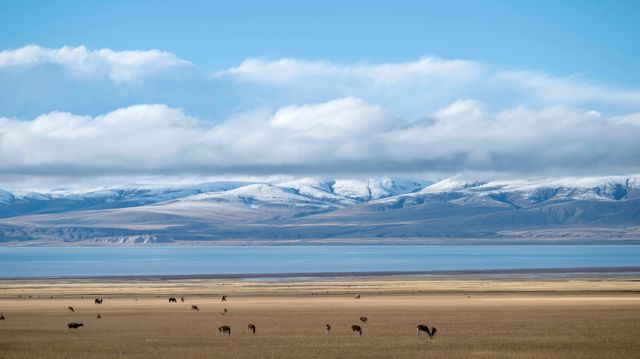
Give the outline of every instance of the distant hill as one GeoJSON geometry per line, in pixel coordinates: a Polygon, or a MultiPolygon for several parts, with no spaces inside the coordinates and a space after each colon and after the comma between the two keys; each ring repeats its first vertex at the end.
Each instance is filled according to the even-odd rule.
{"type": "Polygon", "coordinates": [[[601,177],[497,181],[469,181],[447,179],[434,183],[422,180],[376,179],[303,179],[268,182],[216,182],[182,187],[138,186],[133,185],[89,191],[10,192],[0,190],[0,242],[5,244],[190,243],[209,241],[232,243],[439,243],[564,241],[619,241],[640,240],[640,176],[601,177]]]}

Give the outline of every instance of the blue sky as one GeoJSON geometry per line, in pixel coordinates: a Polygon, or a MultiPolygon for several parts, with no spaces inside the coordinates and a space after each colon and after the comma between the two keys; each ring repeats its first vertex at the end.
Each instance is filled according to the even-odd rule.
{"type": "MultiPolygon", "coordinates": [[[[212,3],[203,1],[60,1],[54,2],[17,1],[0,4],[0,139],[1,171],[15,179],[21,176],[57,176],[61,172],[106,175],[139,174],[314,174],[387,172],[453,174],[467,171],[508,175],[531,174],[607,174],[638,171],[640,148],[632,142],[640,133],[640,73],[636,68],[640,57],[640,3],[632,1],[437,1],[352,2],[242,1],[212,3]],[[118,121],[147,141],[118,150],[107,148],[114,138],[109,125],[118,121]],[[206,134],[193,149],[179,134],[192,138],[190,131],[206,134]],[[75,154],[82,144],[105,144],[82,157],[75,154]],[[284,135],[286,141],[276,151],[266,147],[275,140],[284,135]],[[172,151],[165,148],[150,137],[176,143],[172,151]],[[168,164],[140,153],[161,152],[168,164]],[[475,137],[460,134],[471,129],[480,134],[475,137]],[[47,136],[37,131],[46,122],[47,136]],[[405,155],[414,149],[425,155],[405,155]],[[450,145],[458,140],[469,146],[450,145]],[[553,126],[547,133],[540,126],[553,126]]],[[[134,144],[134,137],[122,141],[134,144]]]]}
{"type": "Polygon", "coordinates": [[[215,70],[233,65],[248,57],[285,57],[318,58],[345,63],[366,60],[374,62],[395,62],[427,55],[449,58],[471,59],[509,68],[528,68],[557,75],[584,74],[594,80],[625,87],[638,86],[640,75],[635,69],[640,52],[640,27],[636,24],[640,13],[640,3],[633,1],[422,1],[362,2],[326,1],[312,3],[296,1],[238,1],[228,2],[190,1],[59,1],[52,3],[37,1],[19,1],[5,2],[0,13],[0,46],[5,49],[19,47],[33,43],[52,48],[83,44],[90,48],[133,49],[164,49],[189,59],[203,69],[215,70]]]}

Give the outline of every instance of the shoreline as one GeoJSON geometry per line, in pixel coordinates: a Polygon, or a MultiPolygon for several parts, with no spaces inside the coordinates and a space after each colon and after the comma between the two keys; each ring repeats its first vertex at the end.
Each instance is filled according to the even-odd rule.
{"type": "Polygon", "coordinates": [[[438,237],[391,239],[387,238],[351,239],[347,238],[329,239],[274,239],[264,240],[260,239],[236,240],[231,239],[215,240],[177,240],[146,242],[128,242],[110,241],[80,240],[72,242],[46,241],[37,240],[0,242],[0,248],[29,248],[66,247],[70,248],[79,247],[103,247],[108,248],[119,247],[123,248],[180,247],[263,247],[316,246],[453,246],[473,245],[494,246],[506,245],[511,246],[526,245],[530,246],[541,245],[557,245],[561,246],[582,245],[596,246],[603,245],[640,245],[640,238],[635,237],[624,239],[617,238],[607,239],[579,238],[480,238],[471,237],[455,238],[448,237],[444,238],[438,237]]]}
{"type": "Polygon", "coordinates": [[[435,279],[449,277],[462,278],[486,277],[496,279],[520,279],[528,277],[532,279],[559,279],[574,278],[625,277],[640,276],[640,266],[623,266],[621,267],[605,267],[527,268],[491,269],[457,270],[394,271],[333,272],[296,272],[274,273],[242,273],[220,274],[172,274],[112,275],[89,276],[85,275],[73,276],[0,276],[0,281],[36,281],[59,280],[142,280],[178,280],[235,279],[305,279],[309,280],[361,278],[367,278],[378,277],[382,278],[397,277],[401,278],[412,277],[435,279]]]}

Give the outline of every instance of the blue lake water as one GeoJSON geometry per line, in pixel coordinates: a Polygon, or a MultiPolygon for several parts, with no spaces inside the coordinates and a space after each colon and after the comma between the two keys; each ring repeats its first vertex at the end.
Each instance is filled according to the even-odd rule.
{"type": "Polygon", "coordinates": [[[476,270],[536,268],[615,267],[640,267],[640,245],[408,245],[365,245],[359,246],[215,246],[193,247],[189,246],[163,247],[0,247],[0,277],[111,276],[146,275],[211,275],[232,274],[346,272],[476,270]]]}

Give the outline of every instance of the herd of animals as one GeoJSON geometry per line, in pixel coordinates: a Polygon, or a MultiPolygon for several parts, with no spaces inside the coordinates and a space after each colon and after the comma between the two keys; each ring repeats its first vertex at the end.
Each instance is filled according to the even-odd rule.
{"type": "MultiPolygon", "coordinates": [[[[429,326],[424,324],[419,324],[417,327],[417,335],[426,334],[431,339],[433,339],[437,332],[437,328],[433,327],[429,328],[429,326]]],[[[368,318],[362,315],[359,319],[360,325],[355,324],[351,326],[352,333],[359,336],[363,335],[362,325],[365,326],[368,324],[368,318]]],[[[231,327],[228,325],[223,325],[218,328],[218,333],[221,334],[231,336],[231,327]]],[[[77,329],[85,325],[82,323],[71,322],[67,324],[68,329],[77,329]]],[[[256,335],[256,326],[253,324],[248,324],[247,329],[247,333],[251,335],[256,335]]],[[[326,324],[325,329],[325,333],[330,336],[332,332],[332,327],[330,324],[326,324]]],[[[169,303],[179,303],[176,297],[169,297],[169,303]]],[[[95,298],[94,304],[103,304],[103,298],[95,298]]],[[[190,310],[199,312],[199,309],[197,305],[192,305],[190,310]]],[[[75,313],[74,307],[68,305],[67,310],[75,313]]],[[[227,301],[227,296],[222,296],[220,301],[225,302],[227,301]]],[[[225,315],[229,312],[225,307],[221,314],[225,315]]],[[[5,320],[4,313],[0,313],[0,320],[5,320]]],[[[97,313],[96,319],[101,319],[102,317],[100,313],[97,313]]],[[[184,303],[186,298],[180,296],[180,301],[184,303]]],[[[355,299],[361,299],[360,295],[356,295],[355,299]]]]}

